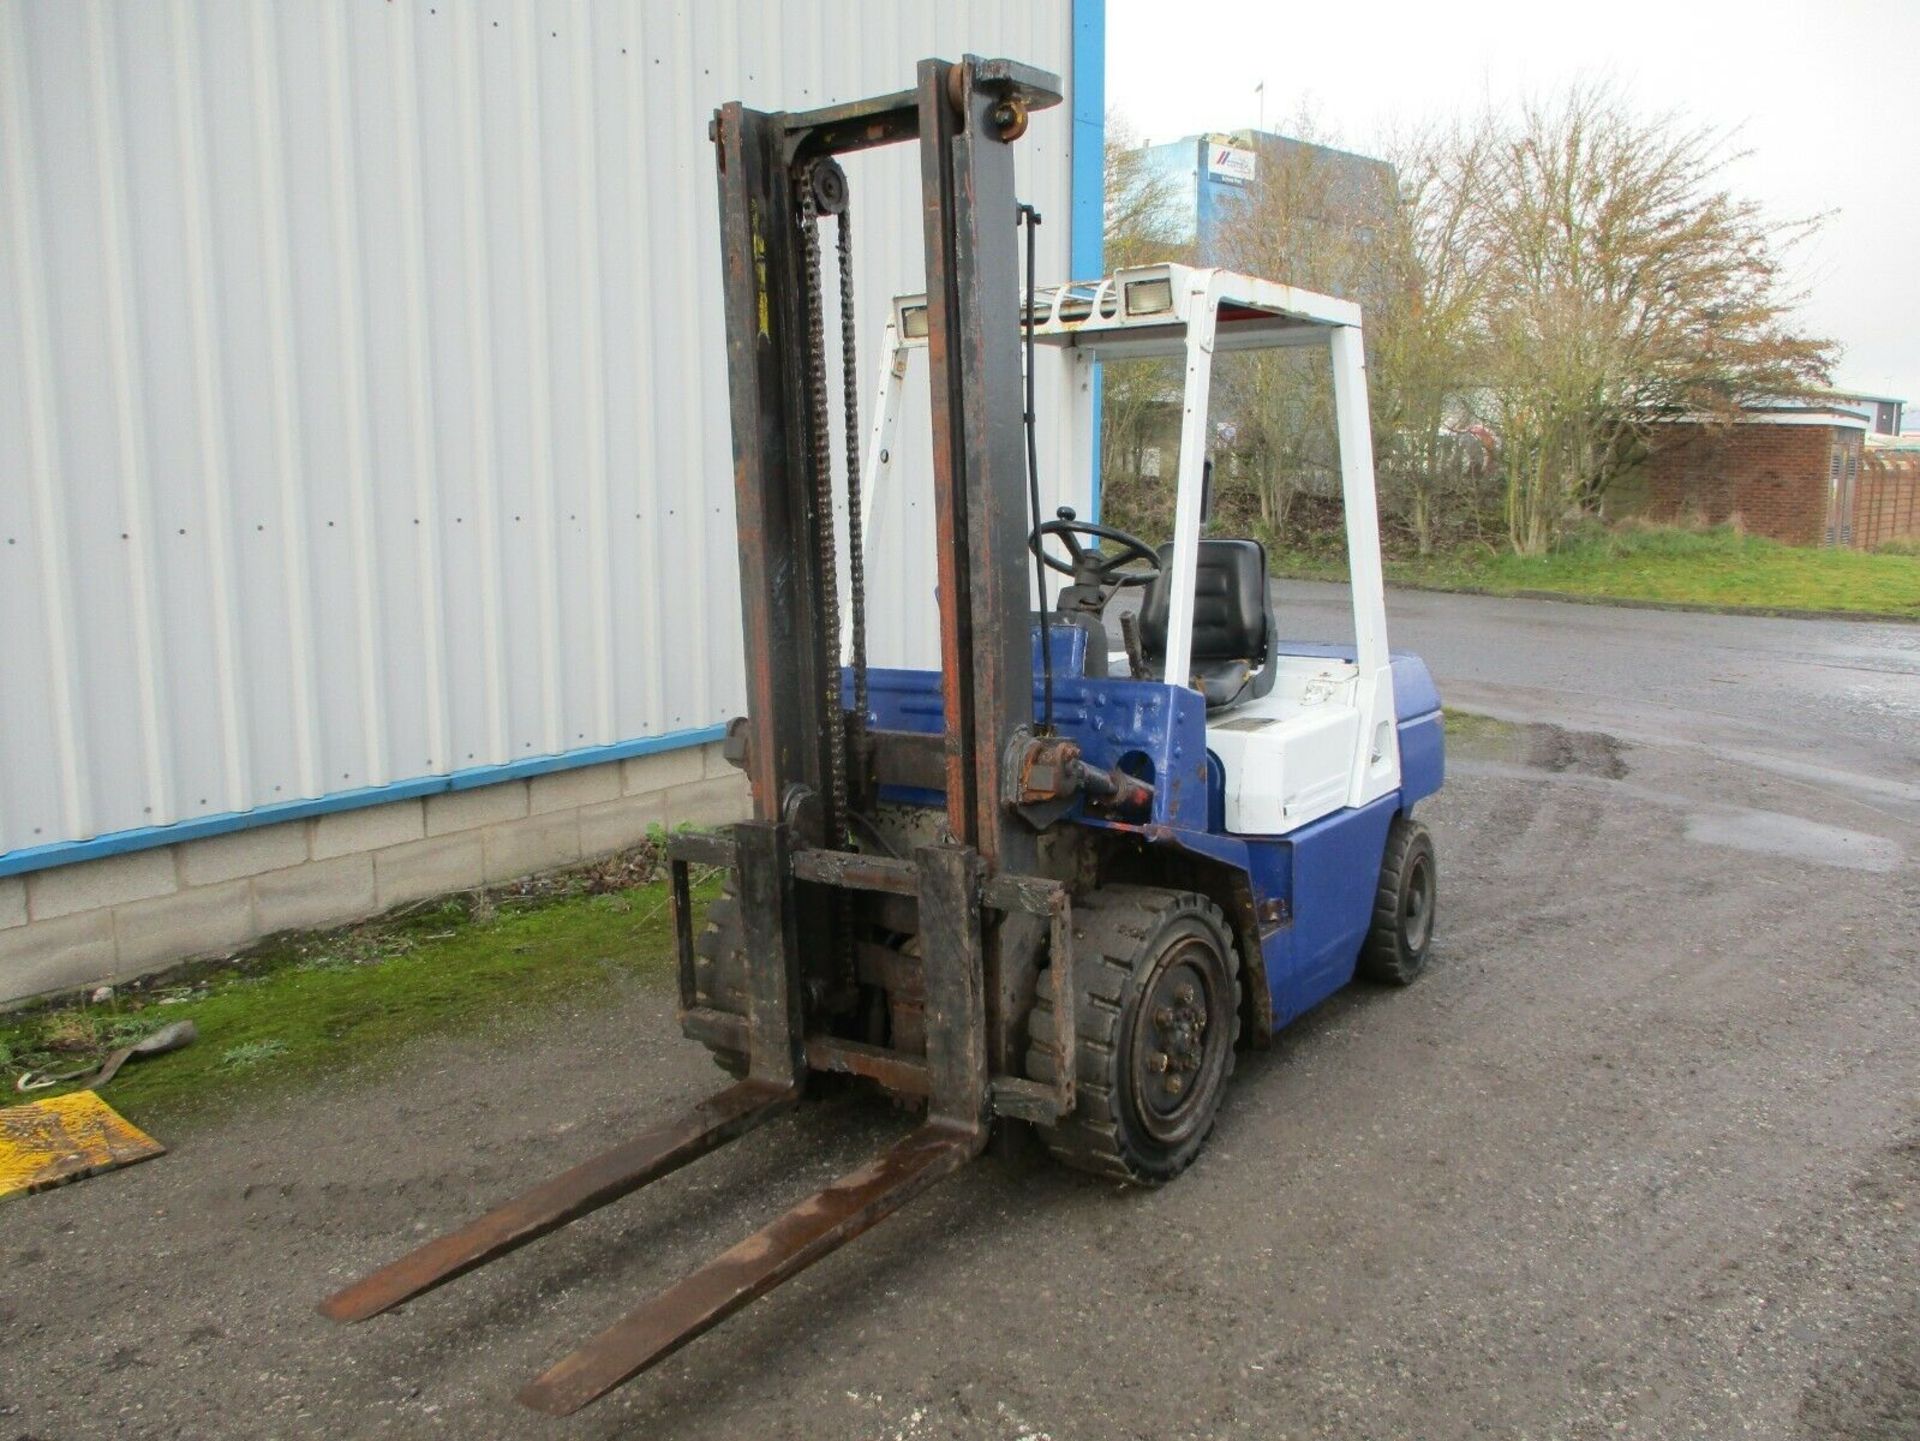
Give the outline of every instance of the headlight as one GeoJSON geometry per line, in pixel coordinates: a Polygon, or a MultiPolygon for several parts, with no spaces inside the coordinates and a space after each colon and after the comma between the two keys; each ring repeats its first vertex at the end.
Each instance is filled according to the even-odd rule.
{"type": "Polygon", "coordinates": [[[1164,278],[1131,282],[1126,285],[1126,311],[1129,316],[1146,315],[1170,310],[1172,306],[1171,278],[1164,278]]]}

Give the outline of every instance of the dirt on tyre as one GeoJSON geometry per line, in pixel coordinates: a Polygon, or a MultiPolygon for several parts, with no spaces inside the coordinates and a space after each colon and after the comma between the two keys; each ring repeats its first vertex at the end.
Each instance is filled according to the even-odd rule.
{"type": "MultiPolygon", "coordinates": [[[[1191,1164],[1211,1133],[1234,1061],[1240,1026],[1240,974],[1231,930],[1219,908],[1201,894],[1152,887],[1115,885],[1096,889],[1074,904],[1074,959],[1076,983],[1076,1109],[1070,1117],[1038,1131],[1055,1158],[1074,1168],[1119,1181],[1152,1185],[1170,1180],[1191,1164]]],[[[1029,1023],[1028,1076],[1045,1083],[1055,1080],[1058,1057],[1050,975],[1043,972],[1029,1023]]]]}
{"type": "Polygon", "coordinates": [[[1401,986],[1411,984],[1426,967],[1432,938],[1437,898],[1437,866],[1432,838],[1423,824],[1403,814],[1395,817],[1388,834],[1370,927],[1357,967],[1359,977],[1374,983],[1401,986]]]}

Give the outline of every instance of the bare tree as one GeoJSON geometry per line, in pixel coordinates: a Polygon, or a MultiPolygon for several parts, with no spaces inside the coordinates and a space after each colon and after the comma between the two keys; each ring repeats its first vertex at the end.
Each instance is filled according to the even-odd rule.
{"type": "Polygon", "coordinates": [[[1184,259],[1191,249],[1191,215],[1182,215],[1173,176],[1155,164],[1153,156],[1122,113],[1110,110],[1106,118],[1104,245],[1107,270],[1184,259]]]}
{"type": "Polygon", "coordinates": [[[1794,331],[1780,255],[1814,223],[1777,224],[1720,185],[1730,155],[1719,133],[1664,117],[1641,119],[1605,88],[1580,88],[1553,105],[1528,104],[1512,126],[1489,121],[1482,133],[1473,238],[1484,273],[1480,302],[1482,339],[1473,393],[1501,441],[1507,535],[1515,552],[1535,555],[1549,548],[1570,516],[1592,509],[1615,476],[1634,459],[1650,421],[1674,413],[1730,415],[1755,396],[1797,394],[1825,381],[1834,347],[1794,331]]]}
{"type": "MultiPolygon", "coordinates": [[[[1391,171],[1383,165],[1340,154],[1303,139],[1261,145],[1254,178],[1216,237],[1217,259],[1232,268],[1303,288],[1359,301],[1369,312],[1389,304],[1396,282],[1391,252],[1383,243],[1394,229],[1396,208],[1391,171]]],[[[1218,382],[1234,427],[1234,446],[1247,461],[1261,522],[1272,531],[1286,526],[1295,498],[1303,493],[1331,493],[1338,480],[1330,381],[1325,355],[1313,350],[1256,352],[1232,357],[1218,370],[1218,382]]],[[[1310,117],[1302,116],[1292,127],[1304,135],[1315,133],[1310,117]]]]}
{"type": "Polygon", "coordinates": [[[1382,497],[1403,517],[1422,554],[1431,553],[1442,525],[1457,530],[1474,517],[1478,484],[1492,461],[1485,430],[1473,425],[1465,400],[1487,271],[1474,236],[1488,137],[1482,129],[1425,130],[1389,147],[1398,180],[1391,226],[1384,238],[1388,278],[1384,301],[1366,315],[1376,453],[1382,497]]]}
{"type": "MultiPolygon", "coordinates": [[[[1722,184],[1731,153],[1719,132],[1635,115],[1607,88],[1580,87],[1553,104],[1534,104],[1394,146],[1391,169],[1306,143],[1262,144],[1256,178],[1215,238],[1208,260],[1359,302],[1365,313],[1375,449],[1383,499],[1427,552],[1444,538],[1488,526],[1524,555],[1549,549],[1570,518],[1597,510],[1611,482],[1641,455],[1650,426],[1674,413],[1732,418],[1754,397],[1798,395],[1824,383],[1835,347],[1797,331],[1782,259],[1818,222],[1775,223],[1722,184]]],[[[1222,470],[1221,496],[1242,484],[1268,528],[1283,527],[1298,495],[1332,488],[1335,451],[1325,368],[1308,353],[1233,356],[1215,376],[1245,480],[1222,470]]],[[[1182,247],[1155,224],[1170,208],[1164,182],[1127,143],[1109,155],[1110,241],[1116,264],[1181,256],[1182,247]]],[[[1139,479],[1141,455],[1167,382],[1137,369],[1133,381],[1108,372],[1109,471],[1139,479]]]]}

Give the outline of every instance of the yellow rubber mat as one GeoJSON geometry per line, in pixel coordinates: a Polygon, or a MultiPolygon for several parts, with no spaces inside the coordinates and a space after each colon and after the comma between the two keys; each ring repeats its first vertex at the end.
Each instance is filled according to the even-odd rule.
{"type": "Polygon", "coordinates": [[[0,1110],[0,1199],[41,1190],[163,1154],[166,1148],[128,1122],[94,1092],[86,1090],[0,1110]]]}

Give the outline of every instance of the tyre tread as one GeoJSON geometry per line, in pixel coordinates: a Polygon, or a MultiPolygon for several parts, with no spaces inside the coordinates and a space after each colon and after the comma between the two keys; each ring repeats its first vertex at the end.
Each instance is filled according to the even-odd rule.
{"type": "Polygon", "coordinates": [[[1368,933],[1356,969],[1360,978],[1378,984],[1404,987],[1411,984],[1425,969],[1426,953],[1409,959],[1401,945],[1400,896],[1407,859],[1418,844],[1424,844],[1431,858],[1433,847],[1427,827],[1403,813],[1394,818],[1383,851],[1380,877],[1376,890],[1368,933]]]}
{"type": "MultiPolygon", "coordinates": [[[[1242,980],[1232,931],[1219,907],[1199,893],[1135,885],[1100,886],[1074,903],[1077,1004],[1076,1109],[1068,1118],[1038,1130],[1054,1159],[1077,1170],[1122,1183],[1156,1184],[1184,1170],[1205,1143],[1205,1134],[1165,1171],[1145,1171],[1130,1147],[1121,1124],[1115,1064],[1128,994],[1137,972],[1152,959],[1144,949],[1176,911],[1187,908],[1205,916],[1222,939],[1231,982],[1230,1035],[1221,1085],[1232,1076],[1239,1034],[1242,980]]],[[[1043,1083],[1056,1079],[1058,1062],[1050,974],[1043,970],[1030,1017],[1026,1075],[1043,1083]]]]}

